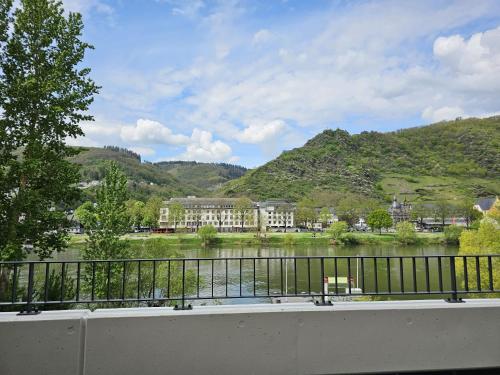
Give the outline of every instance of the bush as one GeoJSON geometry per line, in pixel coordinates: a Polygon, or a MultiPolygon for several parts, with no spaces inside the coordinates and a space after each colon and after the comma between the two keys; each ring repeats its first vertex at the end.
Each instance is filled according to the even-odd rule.
{"type": "Polygon", "coordinates": [[[458,244],[460,239],[461,234],[463,230],[463,228],[459,226],[455,225],[451,225],[446,227],[445,226],[444,233],[445,242],[449,244],[458,244]]]}
{"type": "Polygon", "coordinates": [[[339,221],[331,224],[329,228],[327,230],[328,235],[335,241],[339,241],[343,235],[347,232],[348,226],[347,222],[343,221],[339,221]]]}
{"type": "Polygon", "coordinates": [[[399,242],[404,244],[408,244],[415,243],[417,238],[415,228],[413,224],[409,222],[405,221],[401,222],[396,225],[396,237],[399,242]]]}
{"type": "MultiPolygon", "coordinates": [[[[71,300],[75,298],[75,292],[74,279],[69,274],[66,269],[63,276],[60,271],[52,270],[47,281],[47,301],[71,300]],[[64,278],[64,295],[61,297],[61,283],[64,278]]],[[[49,304],[41,306],[43,310],[64,310],[73,308],[74,304],[69,303],[67,304],[63,304],[57,305],[49,304]]],[[[40,300],[45,299],[45,280],[44,284],[37,288],[36,292],[40,300]]]]}
{"type": "Polygon", "coordinates": [[[295,236],[289,233],[285,235],[283,241],[286,246],[290,246],[296,244],[296,240],[295,236]]]}
{"type": "Polygon", "coordinates": [[[202,241],[204,245],[208,245],[209,244],[215,240],[217,235],[217,231],[215,227],[212,225],[205,225],[200,228],[197,233],[198,236],[202,241]]]}
{"type": "Polygon", "coordinates": [[[344,233],[340,238],[340,242],[347,245],[356,245],[360,243],[360,241],[358,237],[351,233],[344,233]]]}

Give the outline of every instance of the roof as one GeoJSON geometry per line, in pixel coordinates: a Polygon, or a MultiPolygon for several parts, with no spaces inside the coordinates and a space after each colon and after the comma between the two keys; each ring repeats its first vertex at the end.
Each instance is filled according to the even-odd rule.
{"type": "Polygon", "coordinates": [[[259,206],[264,208],[270,206],[293,206],[294,204],[287,201],[288,200],[280,199],[272,199],[260,202],[259,201],[259,206]]]}
{"type": "Polygon", "coordinates": [[[476,204],[480,207],[482,211],[486,211],[490,210],[493,206],[497,198],[495,197],[491,197],[489,198],[480,198],[477,202],[476,204]]]}
{"type": "Polygon", "coordinates": [[[172,198],[165,203],[170,204],[175,202],[180,203],[185,206],[201,206],[199,205],[206,206],[234,206],[238,198],[208,198],[202,197],[204,198],[190,197],[186,197],[182,198],[172,198]]]}

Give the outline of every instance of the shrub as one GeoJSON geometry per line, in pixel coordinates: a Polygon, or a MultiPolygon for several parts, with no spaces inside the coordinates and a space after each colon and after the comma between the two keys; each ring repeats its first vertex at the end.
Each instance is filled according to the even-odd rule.
{"type": "MultiPolygon", "coordinates": [[[[63,276],[60,271],[52,270],[46,282],[47,288],[47,301],[70,300],[75,299],[75,292],[74,279],[69,274],[66,269],[63,276]],[[64,295],[61,297],[61,283],[64,279],[64,295]]],[[[54,309],[63,310],[70,309],[75,305],[69,303],[67,304],[54,305],[52,304],[43,305],[42,309],[45,310],[56,310],[54,309]]],[[[39,286],[36,291],[40,299],[45,299],[45,281],[44,284],[39,286]]]]}
{"type": "Polygon", "coordinates": [[[296,243],[296,239],[295,236],[289,233],[284,236],[284,241],[283,239],[284,244],[288,246],[293,245],[296,243]]]}
{"type": "Polygon", "coordinates": [[[446,227],[445,226],[444,233],[445,242],[449,244],[458,244],[463,228],[459,226],[455,225],[451,225],[446,227]]]}
{"type": "Polygon", "coordinates": [[[340,242],[347,245],[356,245],[360,243],[360,241],[358,237],[351,233],[344,233],[340,238],[340,242]]]}
{"type": "Polygon", "coordinates": [[[396,225],[396,237],[398,241],[404,244],[408,244],[415,243],[417,238],[415,228],[413,224],[409,222],[405,221],[401,222],[396,225]]]}
{"type": "Polygon", "coordinates": [[[209,244],[215,240],[217,235],[217,231],[215,227],[212,225],[205,225],[200,228],[197,233],[198,236],[202,241],[204,245],[208,245],[209,244]]]}
{"type": "Polygon", "coordinates": [[[348,226],[347,222],[343,221],[339,221],[331,224],[329,228],[327,230],[328,235],[335,241],[339,241],[343,235],[347,232],[348,226]]]}

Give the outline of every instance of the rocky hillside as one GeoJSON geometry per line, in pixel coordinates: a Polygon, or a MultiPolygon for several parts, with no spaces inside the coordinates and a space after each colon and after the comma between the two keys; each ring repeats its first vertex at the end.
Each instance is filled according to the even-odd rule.
{"type": "Polygon", "coordinates": [[[470,119],[445,122],[387,133],[369,132],[353,135],[343,130],[326,130],[310,140],[302,147],[284,152],[277,158],[260,167],[250,171],[244,176],[225,185],[222,191],[228,195],[246,195],[260,199],[279,197],[298,199],[317,190],[350,191],[385,200],[394,194],[403,195],[413,201],[442,199],[454,199],[464,196],[482,196],[500,194],[500,116],[484,119],[470,119]]]}

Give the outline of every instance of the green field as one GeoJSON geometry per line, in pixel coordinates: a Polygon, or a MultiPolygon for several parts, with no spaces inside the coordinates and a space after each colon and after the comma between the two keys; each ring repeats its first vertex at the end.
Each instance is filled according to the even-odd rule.
{"type": "MultiPolygon", "coordinates": [[[[295,245],[330,245],[331,241],[329,237],[326,233],[317,233],[315,234],[307,232],[297,233],[293,232],[287,233],[267,233],[259,236],[254,232],[246,233],[219,233],[212,246],[241,245],[266,245],[270,246],[295,245]]],[[[176,247],[183,245],[192,245],[201,246],[202,242],[195,233],[154,234],[146,233],[138,233],[136,234],[128,234],[122,237],[122,239],[132,241],[146,241],[156,239],[161,239],[161,245],[176,247]]],[[[372,244],[396,243],[395,233],[385,233],[381,234],[361,232],[354,232],[349,234],[356,239],[357,243],[361,245],[372,244]]],[[[442,233],[417,233],[417,242],[421,244],[440,244],[444,242],[444,238],[442,233]]],[[[72,235],[70,239],[70,246],[77,245],[83,245],[86,239],[86,235],[72,235]]]]}

